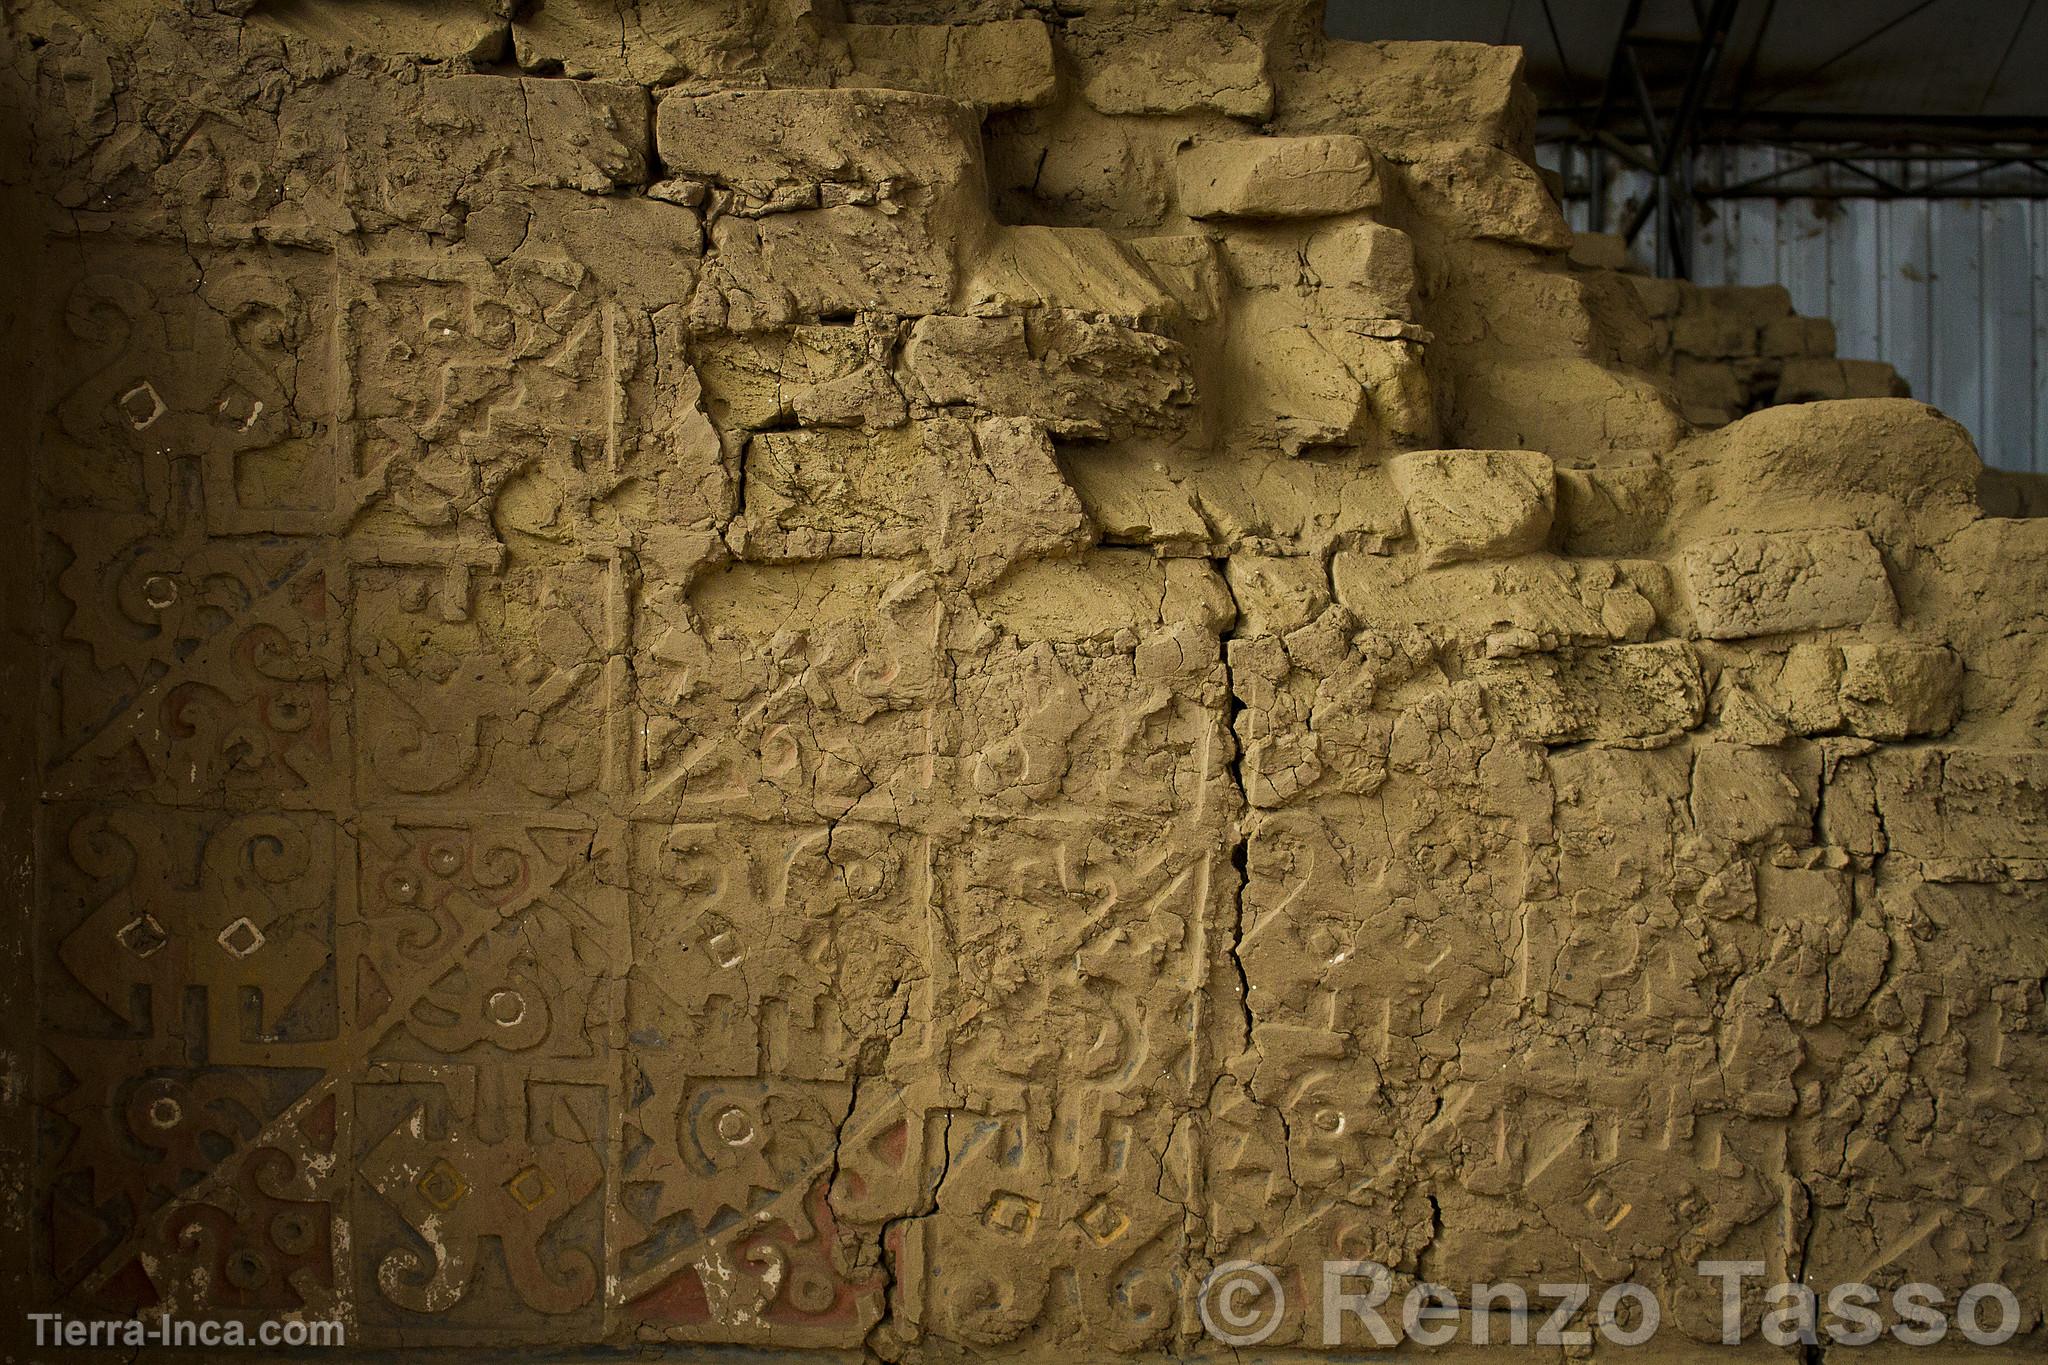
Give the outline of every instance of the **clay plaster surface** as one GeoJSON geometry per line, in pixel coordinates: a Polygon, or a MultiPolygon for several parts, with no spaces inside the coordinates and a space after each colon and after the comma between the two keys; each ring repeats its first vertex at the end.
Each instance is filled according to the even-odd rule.
{"type": "MultiPolygon", "coordinates": [[[[2032,1328],[2042,1317],[2048,1024],[2048,521],[1985,516],[1968,437],[1931,408],[1893,397],[1755,407],[1761,354],[1779,400],[1857,392],[1814,323],[1754,300],[1708,310],[1579,252],[1535,169],[1516,52],[1468,45],[1330,43],[1305,5],[552,1],[537,6],[17,0],[6,7],[10,625],[6,930],[1,1211],[17,1301],[82,1315],[340,1319],[355,1349],[734,1345],[809,1359],[1069,1361],[1201,1354],[1193,1291],[1211,1265],[1253,1258],[1303,1289],[1326,1258],[1375,1259],[1408,1281],[1638,1281],[1664,1300],[1668,1351],[1719,1335],[1706,1259],[1762,1261],[1766,1279],[2011,1285],[2032,1328]]],[[[1315,1349],[1320,1322],[1297,1310],[1269,1344],[1315,1349]]]]}

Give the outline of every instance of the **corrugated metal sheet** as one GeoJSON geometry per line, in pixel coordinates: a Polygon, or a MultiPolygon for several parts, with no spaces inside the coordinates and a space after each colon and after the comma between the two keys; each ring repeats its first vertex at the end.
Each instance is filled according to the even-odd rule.
{"type": "MultiPolygon", "coordinates": [[[[1888,360],[1906,378],[1914,394],[1944,410],[1970,430],[1987,465],[2048,473],[2048,199],[1717,199],[1696,232],[1694,278],[1702,284],[1785,284],[1799,312],[1833,319],[1840,356],[1888,360]]],[[[1803,162],[1795,151],[1754,147],[1705,148],[1699,173],[1725,185],[1803,162]]],[[[1642,177],[1632,175],[1611,181],[1606,221],[1610,228],[1626,220],[1630,201],[1648,188],[1642,177]]],[[[1831,169],[1817,183],[1846,185],[1853,173],[1831,169]]],[[[1568,210],[1575,228],[1587,225],[1587,206],[1581,201],[1568,210]]],[[[1647,230],[1636,246],[1640,259],[1651,259],[1654,250],[1647,230]]],[[[1557,167],[1560,153],[1552,147],[1542,160],[1557,167]]]]}

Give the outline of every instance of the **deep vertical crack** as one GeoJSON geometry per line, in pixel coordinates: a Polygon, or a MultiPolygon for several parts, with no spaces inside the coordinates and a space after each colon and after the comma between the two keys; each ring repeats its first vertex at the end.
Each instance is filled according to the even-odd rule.
{"type": "Polygon", "coordinates": [[[937,1215],[942,1188],[950,1172],[953,1158],[951,1132],[955,1111],[948,1107],[941,1135],[941,1161],[928,1196],[917,1210],[884,1220],[877,1237],[878,1262],[883,1278],[881,1289],[882,1311],[863,1337],[861,1348],[864,1361],[887,1361],[891,1359],[877,1351],[875,1343],[876,1337],[892,1325],[896,1313],[900,1249],[895,1257],[889,1253],[888,1240],[893,1229],[937,1215]]]}
{"type": "Polygon", "coordinates": [[[1246,709],[1231,669],[1230,647],[1243,616],[1228,578],[1228,556],[1219,556],[1209,561],[1233,606],[1233,618],[1229,627],[1220,633],[1218,646],[1225,677],[1225,726],[1230,747],[1229,772],[1237,800],[1237,816],[1230,834],[1230,859],[1236,875],[1232,893],[1232,919],[1227,953],[1237,979],[1241,1020],[1241,1054],[1252,1051],[1254,1040],[1254,1020],[1250,999],[1250,984],[1242,956],[1249,879],[1248,786],[1244,769],[1245,750],[1238,732],[1239,716],[1246,709]]]}

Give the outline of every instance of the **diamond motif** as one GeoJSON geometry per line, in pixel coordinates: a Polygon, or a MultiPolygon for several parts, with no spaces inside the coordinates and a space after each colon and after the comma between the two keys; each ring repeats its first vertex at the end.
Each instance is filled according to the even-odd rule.
{"type": "Polygon", "coordinates": [[[419,1179],[415,1186],[423,1197],[436,1208],[444,1212],[450,1209],[467,1193],[469,1188],[460,1175],[443,1157],[437,1160],[419,1179]]]}
{"type": "Polygon", "coordinates": [[[238,919],[223,930],[217,939],[223,949],[235,957],[245,959],[263,946],[266,938],[253,922],[245,916],[238,919]]]}
{"type": "Polygon", "coordinates": [[[536,1166],[529,1166],[521,1171],[505,1184],[506,1191],[528,1211],[535,1209],[554,1192],[554,1188],[544,1172],[536,1166]]]}
{"type": "Polygon", "coordinates": [[[1121,1236],[1129,1227],[1129,1218],[1119,1211],[1107,1197],[1097,1199],[1077,1220],[1086,1232],[1100,1245],[1106,1246],[1121,1236]]]}
{"type": "Polygon", "coordinates": [[[143,913],[117,931],[116,939],[139,959],[146,959],[166,945],[168,941],[168,935],[161,924],[148,914],[143,913]]]}

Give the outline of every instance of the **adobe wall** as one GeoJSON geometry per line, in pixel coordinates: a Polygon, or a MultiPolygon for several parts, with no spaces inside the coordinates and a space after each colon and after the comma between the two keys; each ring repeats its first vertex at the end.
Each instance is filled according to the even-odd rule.
{"type": "Polygon", "coordinates": [[[1197,1287],[1232,1259],[1276,1266],[1293,1306],[1267,1345],[1317,1347],[1319,1265],[1350,1258],[1443,1284],[1635,1281],[1660,1297],[1670,1346],[1719,1338],[1714,1260],[1761,1262],[1759,1282],[2005,1284],[2040,1324],[2048,1020],[2048,521],[1985,516],[1968,437],[1930,407],[1891,397],[1771,407],[1709,431],[1672,396],[1673,348],[1632,286],[1571,265],[1571,236],[1528,157],[1531,108],[1513,49],[1324,41],[1309,5],[706,2],[450,5],[25,0],[9,8],[15,380],[11,630],[19,787],[2,789],[8,882],[34,901],[7,932],[6,1228],[24,1303],[81,1316],[343,1320],[353,1349],[708,1344],[910,1362],[1150,1358],[1207,1351],[1197,1287]]]}

